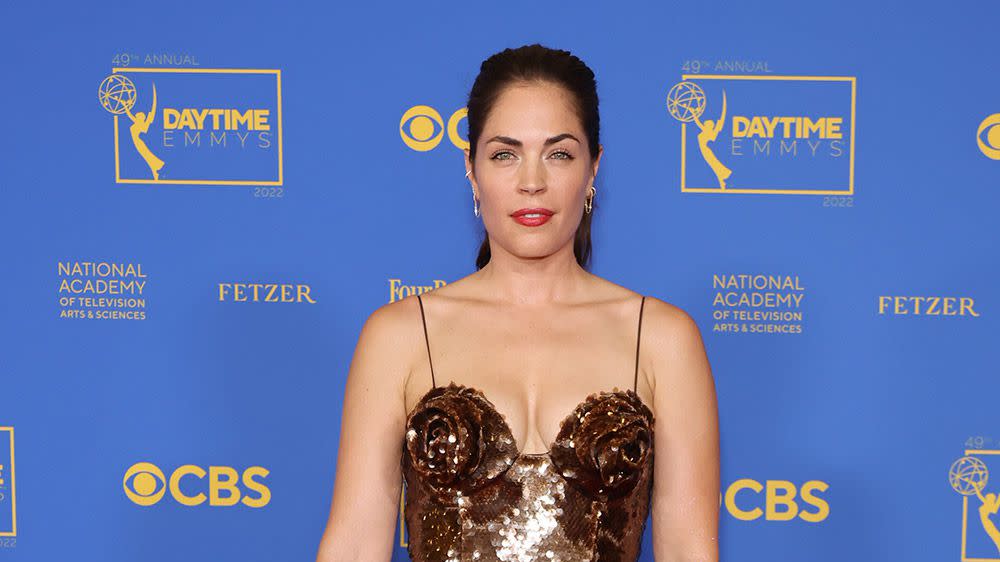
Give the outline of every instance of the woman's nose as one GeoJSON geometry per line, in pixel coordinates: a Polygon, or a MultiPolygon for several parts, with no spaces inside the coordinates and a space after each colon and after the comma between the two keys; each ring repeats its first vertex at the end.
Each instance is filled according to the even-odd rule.
{"type": "Polygon", "coordinates": [[[528,194],[533,194],[546,188],[546,182],[544,166],[539,163],[527,163],[522,168],[522,172],[519,185],[519,190],[528,194]]]}

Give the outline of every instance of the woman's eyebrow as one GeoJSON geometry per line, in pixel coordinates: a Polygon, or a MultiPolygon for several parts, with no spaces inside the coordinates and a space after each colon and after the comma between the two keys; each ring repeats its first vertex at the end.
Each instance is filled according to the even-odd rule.
{"type": "MultiPolygon", "coordinates": [[[[497,135],[488,140],[487,144],[491,142],[498,142],[512,146],[520,147],[524,144],[516,139],[501,135],[497,135]]],[[[569,133],[563,133],[558,135],[551,137],[544,142],[545,147],[546,146],[553,144],[567,138],[580,142],[575,136],[569,133]]]]}

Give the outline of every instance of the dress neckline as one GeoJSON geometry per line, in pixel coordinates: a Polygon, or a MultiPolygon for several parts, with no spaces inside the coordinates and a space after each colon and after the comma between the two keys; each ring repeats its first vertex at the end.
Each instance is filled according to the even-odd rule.
{"type": "Polygon", "coordinates": [[[574,407],[570,413],[559,422],[556,437],[548,446],[547,451],[536,453],[525,453],[513,434],[506,415],[497,409],[495,405],[481,389],[473,386],[456,383],[452,380],[448,385],[432,387],[418,400],[406,415],[406,426],[408,427],[414,415],[424,403],[435,391],[439,393],[460,391],[464,389],[472,392],[482,399],[489,408],[500,418],[503,430],[515,451],[515,462],[522,459],[551,458],[551,454],[563,430],[582,408],[592,402],[597,402],[614,397],[618,397],[630,401],[635,401],[640,405],[653,412],[638,395],[634,390],[629,389],[621,390],[614,386],[611,390],[603,390],[591,393],[574,407]]]}

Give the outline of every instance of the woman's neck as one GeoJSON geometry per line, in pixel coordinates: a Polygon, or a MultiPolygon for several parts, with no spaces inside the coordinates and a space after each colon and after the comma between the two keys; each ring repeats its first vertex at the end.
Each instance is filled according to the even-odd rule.
{"type": "Polygon", "coordinates": [[[495,252],[491,249],[491,259],[476,275],[486,291],[499,301],[528,307],[574,302],[582,300],[582,293],[590,274],[577,263],[571,244],[567,249],[542,258],[522,258],[503,251],[495,252]]]}

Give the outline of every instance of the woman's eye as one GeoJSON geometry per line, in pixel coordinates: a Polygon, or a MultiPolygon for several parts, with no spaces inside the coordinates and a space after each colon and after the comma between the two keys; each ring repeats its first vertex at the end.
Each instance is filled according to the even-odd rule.
{"type": "MultiPolygon", "coordinates": [[[[496,160],[509,160],[514,157],[514,154],[507,150],[503,150],[495,153],[491,156],[491,159],[496,160]]],[[[551,155],[557,159],[574,159],[568,152],[563,150],[558,150],[551,155]]]]}

